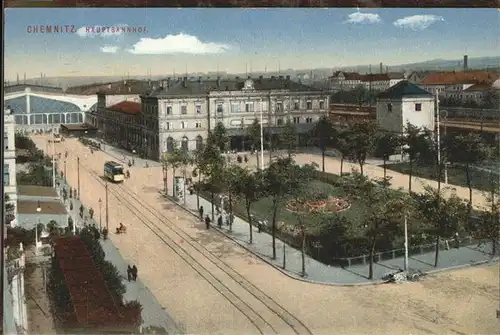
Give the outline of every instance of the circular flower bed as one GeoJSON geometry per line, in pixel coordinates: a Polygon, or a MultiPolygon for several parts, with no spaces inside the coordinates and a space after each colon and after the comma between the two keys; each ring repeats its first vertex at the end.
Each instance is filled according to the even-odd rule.
{"type": "Polygon", "coordinates": [[[294,200],[288,202],[285,207],[289,211],[296,213],[302,213],[306,214],[312,212],[317,212],[336,213],[344,211],[349,209],[351,204],[345,199],[340,197],[331,196],[328,200],[322,201],[310,201],[303,203],[299,203],[294,200]]]}

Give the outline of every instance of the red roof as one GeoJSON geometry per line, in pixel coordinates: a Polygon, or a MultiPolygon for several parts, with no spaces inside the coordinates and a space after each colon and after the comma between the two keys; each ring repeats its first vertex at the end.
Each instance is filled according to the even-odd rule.
{"type": "Polygon", "coordinates": [[[122,101],[118,103],[107,108],[109,110],[121,113],[131,114],[136,115],[134,114],[139,114],[141,111],[141,104],[136,102],[128,101],[122,101]]]}
{"type": "Polygon", "coordinates": [[[470,71],[458,72],[452,71],[450,72],[435,72],[431,73],[424,77],[419,84],[422,85],[446,85],[469,84],[488,83],[492,83],[500,77],[499,73],[486,71],[470,71]]]}
{"type": "Polygon", "coordinates": [[[74,317],[66,321],[75,321],[78,326],[111,327],[129,322],[131,320],[124,320],[122,308],[116,304],[104,280],[103,274],[95,265],[91,255],[79,237],[69,237],[65,238],[59,238],[54,241],[54,250],[65,279],[72,301],[74,308],[74,317]]]}

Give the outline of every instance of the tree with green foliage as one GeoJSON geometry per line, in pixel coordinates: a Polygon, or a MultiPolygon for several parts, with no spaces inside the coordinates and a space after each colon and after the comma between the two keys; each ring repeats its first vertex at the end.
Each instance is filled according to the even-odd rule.
{"type": "Polygon", "coordinates": [[[18,172],[16,177],[18,185],[24,185],[43,186],[52,187],[52,176],[50,171],[46,169],[44,165],[40,163],[31,163],[28,168],[28,171],[24,171],[18,172]]]}
{"type": "Polygon", "coordinates": [[[360,171],[361,175],[364,175],[364,166],[366,162],[367,155],[373,151],[375,144],[375,136],[377,132],[377,127],[376,123],[369,120],[363,120],[361,121],[355,122],[350,125],[351,134],[350,139],[352,143],[353,155],[354,160],[358,163],[360,167],[360,171]]]}
{"type": "MultiPolygon", "coordinates": [[[[289,157],[285,158],[279,158],[270,163],[269,167],[264,172],[264,181],[267,195],[271,198],[272,206],[272,239],[273,259],[276,259],[276,240],[277,219],[280,210],[283,206],[284,201],[292,195],[294,191],[298,189],[303,183],[297,170],[297,165],[292,158],[289,157]]],[[[313,163],[312,166],[315,168],[317,164],[313,163]]]]}
{"type": "Polygon", "coordinates": [[[429,186],[425,186],[425,193],[414,195],[414,197],[417,201],[417,205],[423,219],[430,225],[429,232],[436,238],[435,257],[435,262],[434,266],[438,266],[440,243],[442,238],[448,239],[463,231],[468,224],[469,214],[466,205],[463,200],[454,194],[447,198],[435,189],[429,186]]]}
{"type": "Polygon", "coordinates": [[[472,198],[473,196],[471,178],[471,170],[472,166],[480,163],[487,159],[489,151],[480,135],[476,133],[469,133],[466,135],[459,135],[454,137],[450,145],[449,152],[449,158],[450,162],[462,165],[466,176],[466,180],[469,191],[469,212],[472,212],[472,198]]]}
{"type": "Polygon", "coordinates": [[[324,219],[321,212],[321,208],[310,207],[310,202],[326,200],[328,193],[322,192],[315,188],[311,188],[310,184],[314,179],[316,167],[313,165],[306,165],[302,166],[294,165],[291,179],[303,181],[297,187],[291,191],[290,197],[295,206],[293,212],[297,219],[297,227],[302,241],[301,246],[302,276],[306,276],[305,260],[306,246],[306,241],[308,234],[315,233],[320,231],[320,225],[324,219]]]}
{"type": "Polygon", "coordinates": [[[288,158],[291,158],[294,150],[298,144],[298,135],[296,125],[292,123],[291,119],[287,118],[286,122],[281,131],[279,138],[281,145],[287,150],[288,158]]]}
{"type": "Polygon", "coordinates": [[[219,149],[221,153],[225,153],[228,149],[229,143],[229,138],[227,134],[227,130],[225,127],[223,122],[218,122],[215,127],[211,133],[212,133],[214,143],[219,149]]]}
{"type": "Polygon", "coordinates": [[[364,198],[370,205],[365,216],[365,224],[361,233],[366,236],[369,242],[369,279],[373,279],[373,267],[377,243],[382,240],[393,240],[396,235],[400,234],[405,216],[413,212],[413,201],[407,194],[395,191],[386,187],[382,187],[372,180],[358,173],[354,173],[350,176],[345,178],[350,186],[345,188],[345,190],[349,196],[355,199],[364,198]]]}
{"type": "Polygon", "coordinates": [[[313,136],[316,140],[316,145],[320,148],[322,155],[322,171],[325,172],[325,153],[328,148],[332,147],[334,139],[336,138],[336,131],[327,116],[324,116],[317,122],[311,132],[313,136]]]}
{"type": "Polygon", "coordinates": [[[403,154],[407,157],[409,165],[409,169],[408,173],[409,177],[409,191],[411,194],[412,188],[412,181],[414,168],[418,161],[423,150],[425,139],[423,133],[424,130],[422,128],[415,126],[408,121],[404,129],[404,133],[402,137],[402,148],[403,154]]]}
{"type": "Polygon", "coordinates": [[[259,163],[260,159],[259,149],[260,151],[261,133],[261,126],[259,121],[256,117],[252,124],[248,126],[247,130],[247,135],[250,139],[250,143],[252,151],[253,152],[255,152],[256,156],[257,168],[261,168],[259,163]]]}
{"type": "Polygon", "coordinates": [[[237,182],[235,185],[235,192],[244,200],[248,223],[249,223],[249,244],[253,243],[253,226],[251,210],[252,205],[260,199],[265,195],[264,177],[262,171],[253,172],[247,169],[239,167],[235,167],[235,175],[238,176],[237,182]]]}
{"type": "Polygon", "coordinates": [[[387,179],[387,161],[389,160],[390,156],[395,154],[396,150],[401,147],[401,138],[398,134],[389,132],[379,132],[376,137],[376,147],[375,151],[378,156],[382,157],[383,161],[384,179],[387,179]]]}
{"type": "Polygon", "coordinates": [[[361,107],[368,99],[369,101],[370,96],[369,92],[364,85],[357,85],[351,92],[355,100],[356,104],[357,104],[361,107]]]}
{"type": "Polygon", "coordinates": [[[222,189],[221,185],[224,173],[225,158],[223,156],[220,148],[220,144],[226,141],[217,137],[213,132],[209,132],[205,146],[200,154],[198,163],[199,165],[199,171],[205,177],[204,181],[204,185],[211,196],[212,216],[212,221],[214,221],[215,194],[220,193],[222,189]]]}
{"type": "Polygon", "coordinates": [[[500,198],[499,194],[498,181],[492,178],[490,194],[487,197],[489,205],[487,209],[483,211],[480,216],[480,220],[471,221],[471,227],[469,227],[469,231],[473,237],[481,241],[481,242],[486,241],[491,242],[492,246],[491,255],[496,256],[499,250],[498,246],[500,242],[500,198]]]}
{"type": "Polygon", "coordinates": [[[352,133],[350,129],[342,129],[338,134],[335,144],[337,148],[341,155],[340,175],[343,175],[343,171],[344,161],[352,159],[353,155],[353,143],[351,139],[352,133]]]}
{"type": "Polygon", "coordinates": [[[176,175],[176,171],[182,166],[184,157],[185,155],[182,149],[180,149],[174,142],[174,146],[172,151],[164,153],[164,157],[163,158],[165,166],[169,166],[172,170],[172,184],[173,186],[172,191],[172,195],[175,199],[176,195],[175,180],[176,175]]]}

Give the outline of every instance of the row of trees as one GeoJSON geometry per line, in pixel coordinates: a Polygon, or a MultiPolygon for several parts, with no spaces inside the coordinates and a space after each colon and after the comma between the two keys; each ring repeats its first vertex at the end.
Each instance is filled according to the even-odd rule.
{"type": "MultiPolygon", "coordinates": [[[[327,119],[321,119],[312,132],[324,154],[326,148],[337,147],[342,154],[342,158],[357,162],[361,172],[345,176],[338,185],[354,201],[362,198],[368,205],[364,225],[338,227],[338,216],[308,209],[306,203],[312,199],[325,199],[329,196],[328,191],[310,187],[310,183],[316,176],[316,164],[298,166],[293,159],[290,150],[286,156],[274,158],[265,169],[254,171],[237,164],[223,154],[229,143],[226,130],[221,122],[210,132],[204,147],[193,154],[178,148],[164,156],[164,166],[173,170],[172,175],[181,167],[185,178],[191,165],[194,170],[192,176],[198,178],[195,184],[197,190],[209,194],[214,208],[217,195],[227,195],[227,211],[232,214],[235,201],[243,203],[250,229],[249,243],[253,243],[251,226],[255,224],[251,206],[261,199],[268,198],[271,204],[272,257],[276,259],[276,246],[277,224],[280,212],[288,200],[298,204],[295,234],[302,238],[302,253],[306,253],[306,236],[317,236],[333,229],[342,230],[359,229],[351,233],[365,238],[369,242],[370,262],[370,278],[373,274],[373,262],[378,243],[384,240],[392,240],[402,229],[403,215],[411,222],[413,231],[425,232],[436,237],[436,266],[438,261],[439,244],[442,238],[450,238],[454,233],[466,231],[481,239],[492,241],[495,249],[498,241],[498,200],[492,199],[492,207],[483,217],[483,224],[474,226],[469,225],[470,201],[468,206],[456,196],[443,198],[440,190],[427,189],[425,193],[419,195],[391,190],[387,178],[371,180],[364,176],[363,169],[367,156],[377,149],[384,149],[383,154],[385,160],[398,148],[403,147],[403,152],[410,157],[410,165],[422,159],[433,159],[435,143],[429,140],[430,132],[407,125],[407,134],[402,137],[390,134],[379,134],[374,124],[367,122],[354,123],[349,128],[336,132],[327,119]]],[[[465,137],[457,143],[468,143],[467,148],[455,149],[473,153],[477,148],[469,143],[482,143],[474,137],[465,137]]],[[[305,264],[302,271],[305,275],[305,264]]]]}

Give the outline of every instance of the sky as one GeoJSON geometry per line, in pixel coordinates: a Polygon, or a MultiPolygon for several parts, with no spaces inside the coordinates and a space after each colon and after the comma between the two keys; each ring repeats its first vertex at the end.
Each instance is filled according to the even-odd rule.
{"type": "Polygon", "coordinates": [[[284,69],[334,68],[371,64],[377,66],[381,61],[388,66],[437,59],[461,59],[466,52],[470,57],[499,56],[500,12],[495,9],[311,9],[274,9],[142,8],[124,9],[82,8],[48,9],[7,8],[5,12],[5,80],[15,80],[16,76],[39,77],[42,71],[47,77],[60,76],[131,76],[156,75],[218,71],[237,73],[284,69]],[[46,31],[48,25],[52,32],[46,31]]]}

